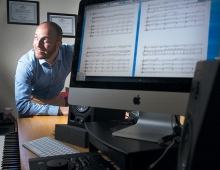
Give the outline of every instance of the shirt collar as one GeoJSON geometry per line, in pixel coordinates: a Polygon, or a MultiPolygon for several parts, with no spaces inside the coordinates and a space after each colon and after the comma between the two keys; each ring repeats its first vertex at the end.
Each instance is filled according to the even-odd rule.
{"type": "MultiPolygon", "coordinates": [[[[61,49],[60,47],[58,54],[57,60],[62,60],[61,49]]],[[[42,65],[43,64],[48,62],[44,59],[39,59],[39,63],[42,65]]]]}

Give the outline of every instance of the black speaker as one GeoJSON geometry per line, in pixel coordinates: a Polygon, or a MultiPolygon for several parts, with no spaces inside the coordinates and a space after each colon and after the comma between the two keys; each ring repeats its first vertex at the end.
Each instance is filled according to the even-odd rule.
{"type": "Polygon", "coordinates": [[[85,122],[99,121],[114,120],[121,120],[125,118],[125,110],[109,109],[103,108],[99,108],[84,106],[71,105],[69,106],[68,125],[69,125],[85,128],[85,122]]]}
{"type": "Polygon", "coordinates": [[[69,109],[68,120],[67,124],[56,124],[55,129],[55,139],[59,140],[78,146],[86,148],[89,146],[89,136],[87,131],[85,128],[85,122],[98,121],[119,120],[123,120],[125,117],[125,110],[108,109],[102,108],[97,108],[85,106],[69,105],[69,109]]]}
{"type": "Polygon", "coordinates": [[[202,61],[197,63],[195,72],[194,77],[192,81],[192,86],[185,117],[185,121],[184,124],[180,142],[178,160],[178,170],[214,170],[220,168],[220,164],[218,161],[220,150],[220,145],[218,139],[219,132],[220,128],[220,61],[202,61]]]}

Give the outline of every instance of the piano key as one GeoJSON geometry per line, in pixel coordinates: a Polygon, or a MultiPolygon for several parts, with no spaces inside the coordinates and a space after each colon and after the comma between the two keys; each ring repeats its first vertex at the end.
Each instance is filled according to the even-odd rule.
{"type": "Polygon", "coordinates": [[[1,167],[2,170],[10,169],[15,170],[20,170],[21,168],[20,164],[20,160],[19,145],[18,132],[10,132],[12,133],[8,133],[4,134],[4,138],[0,136],[0,153],[3,155],[0,155],[0,159],[1,167]]]}

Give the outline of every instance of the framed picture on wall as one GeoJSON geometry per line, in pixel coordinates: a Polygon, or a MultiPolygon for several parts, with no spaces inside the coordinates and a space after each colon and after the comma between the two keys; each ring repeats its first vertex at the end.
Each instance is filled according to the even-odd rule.
{"type": "Polygon", "coordinates": [[[7,23],[10,24],[16,24],[33,25],[39,25],[39,2],[35,1],[29,1],[11,0],[7,0],[7,23]]]}
{"type": "Polygon", "coordinates": [[[59,25],[62,29],[63,33],[63,37],[70,37],[75,38],[76,30],[76,23],[77,15],[73,14],[68,14],[56,13],[52,13],[48,12],[47,15],[47,20],[50,21],[54,22],[59,25]]]}

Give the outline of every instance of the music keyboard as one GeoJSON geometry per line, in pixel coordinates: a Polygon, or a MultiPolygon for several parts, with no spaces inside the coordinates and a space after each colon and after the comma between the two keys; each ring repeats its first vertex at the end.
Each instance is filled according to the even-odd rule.
{"type": "Polygon", "coordinates": [[[0,136],[0,156],[1,166],[1,170],[7,170],[11,169],[16,170],[20,170],[21,168],[20,164],[20,160],[19,145],[18,132],[10,132],[12,133],[7,133],[3,135],[5,136],[0,136]]]}
{"type": "Polygon", "coordinates": [[[3,155],[4,145],[5,140],[5,136],[0,136],[0,162],[2,162],[3,155]]]}

